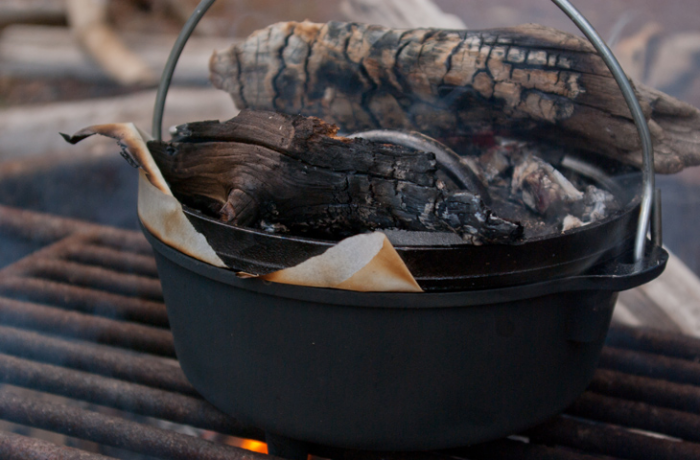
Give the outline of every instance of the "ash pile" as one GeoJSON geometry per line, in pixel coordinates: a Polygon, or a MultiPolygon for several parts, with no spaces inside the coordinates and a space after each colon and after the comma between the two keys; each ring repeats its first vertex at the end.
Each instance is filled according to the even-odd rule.
{"type": "MultiPolygon", "coordinates": [[[[603,184],[595,184],[592,177],[585,177],[579,173],[585,166],[577,173],[569,169],[558,169],[544,159],[550,157],[553,152],[547,152],[547,145],[534,145],[523,142],[503,139],[497,139],[496,144],[478,157],[477,162],[481,176],[488,185],[494,201],[493,207],[498,213],[511,219],[521,221],[526,230],[525,237],[537,237],[570,230],[604,220],[622,208],[622,203],[611,191],[619,191],[619,187],[601,170],[588,164],[588,170],[596,178],[607,183],[612,190],[605,190],[603,184]]],[[[561,159],[566,157],[559,151],[555,151],[561,159]]]]}

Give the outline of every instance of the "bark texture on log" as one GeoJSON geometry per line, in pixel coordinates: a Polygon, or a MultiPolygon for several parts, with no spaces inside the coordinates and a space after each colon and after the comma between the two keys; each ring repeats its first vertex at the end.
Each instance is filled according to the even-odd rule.
{"type": "Polygon", "coordinates": [[[185,203],[199,207],[203,204],[225,221],[243,226],[259,225],[269,230],[280,231],[289,230],[314,236],[347,236],[374,229],[391,228],[418,230],[454,231],[473,243],[506,243],[518,239],[523,231],[521,225],[496,217],[476,195],[467,191],[450,191],[436,176],[437,166],[434,154],[415,151],[390,144],[374,143],[366,140],[338,137],[336,127],[315,118],[287,115],[274,112],[246,110],[228,122],[209,121],[180,125],[172,143],[149,142],[148,147],[175,195],[185,203]]]}
{"type": "MultiPolygon", "coordinates": [[[[256,32],[244,41],[212,56],[210,64],[211,78],[215,86],[229,92],[238,107],[272,110],[316,116],[338,125],[346,132],[377,128],[416,130],[433,137],[446,138],[487,134],[526,135],[575,146],[580,149],[600,152],[638,166],[641,162],[641,147],[635,126],[619,88],[593,47],[584,39],[539,25],[477,31],[426,29],[399,30],[364,24],[332,22],[326,24],[286,22],[256,32]]],[[[652,131],[658,172],[671,173],[700,163],[700,110],[657,91],[637,84],[637,91],[652,131]]]]}

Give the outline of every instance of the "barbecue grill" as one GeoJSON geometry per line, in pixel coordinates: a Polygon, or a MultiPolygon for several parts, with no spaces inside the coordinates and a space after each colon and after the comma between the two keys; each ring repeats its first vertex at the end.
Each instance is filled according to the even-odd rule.
{"type": "MultiPolygon", "coordinates": [[[[265,456],[156,427],[147,422],[153,418],[244,438],[265,439],[262,430],[244,424],[224,414],[205,402],[186,380],[176,361],[155,266],[149,247],[140,235],[132,232],[0,206],[0,232],[41,249],[0,271],[0,382],[34,391],[17,393],[11,387],[0,393],[0,419],[122,449],[108,454],[128,459],[132,452],[160,458],[261,458],[265,456]],[[32,397],[45,393],[119,410],[107,416],[103,410],[91,410],[83,405],[63,404],[32,397]],[[133,421],[131,414],[148,418],[133,421]]],[[[619,327],[611,331],[599,368],[589,389],[565,413],[537,427],[499,441],[447,451],[409,454],[369,453],[312,445],[308,451],[320,457],[432,458],[697,458],[700,454],[700,417],[696,414],[700,405],[700,341],[619,327]]],[[[109,458],[5,432],[0,435],[0,448],[3,458],[109,458]]],[[[277,445],[274,451],[283,456],[295,457],[294,446],[277,445]]]]}
{"type": "MultiPolygon", "coordinates": [[[[188,383],[176,361],[151,249],[139,233],[13,208],[0,205],[0,233],[44,247],[0,271],[0,381],[7,385],[0,392],[0,419],[120,449],[108,451],[119,458],[131,458],[134,452],[157,458],[180,459],[262,459],[266,456],[154,426],[131,413],[239,437],[262,440],[265,434],[258,428],[244,425],[205,402],[188,383]],[[120,410],[115,415],[93,410],[75,400],[120,410]],[[45,393],[69,398],[60,403],[41,398],[45,393]],[[28,388],[34,392],[16,392],[15,387],[28,388]]],[[[495,442],[448,451],[410,454],[371,453],[310,446],[311,453],[325,458],[410,458],[607,459],[700,459],[700,340],[648,330],[616,327],[611,330],[593,381],[587,391],[564,413],[535,428],[495,442]]],[[[0,433],[0,456],[4,459],[58,458],[69,459],[111,458],[12,433],[6,429],[0,433]]]]}

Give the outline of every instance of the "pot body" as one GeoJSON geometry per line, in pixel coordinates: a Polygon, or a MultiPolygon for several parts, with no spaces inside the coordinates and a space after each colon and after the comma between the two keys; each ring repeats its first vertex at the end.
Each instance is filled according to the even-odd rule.
{"type": "MultiPolygon", "coordinates": [[[[339,447],[374,450],[421,450],[454,447],[493,439],[525,429],[563,410],[584,390],[593,375],[609,324],[621,277],[600,283],[601,289],[591,289],[591,283],[572,280],[520,288],[505,288],[486,291],[412,294],[362,293],[284,285],[236,278],[232,272],[209,266],[179,253],[145,232],[154,248],[178,358],[189,381],[209,402],[241,421],[285,437],[339,447]]],[[[665,259],[643,277],[626,281],[630,286],[656,276],[662,270],[665,259]]]]}

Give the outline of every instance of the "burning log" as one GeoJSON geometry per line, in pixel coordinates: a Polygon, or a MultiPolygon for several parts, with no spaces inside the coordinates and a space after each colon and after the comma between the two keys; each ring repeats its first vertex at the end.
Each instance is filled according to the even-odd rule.
{"type": "MultiPolygon", "coordinates": [[[[592,46],[582,38],[538,25],[476,31],[428,29],[398,30],[372,25],[333,22],[325,24],[286,22],[256,32],[243,42],[213,55],[210,65],[212,83],[230,94],[238,107],[281,111],[316,116],[338,125],[346,132],[370,129],[412,129],[437,138],[492,134],[548,140],[590,151],[601,152],[630,164],[641,165],[641,146],[633,121],[615,80],[592,46]]],[[[656,172],[671,173],[700,163],[700,110],[653,89],[637,84],[637,92],[650,125],[655,148],[656,172]]]]}
{"type": "Polygon", "coordinates": [[[454,231],[471,243],[507,243],[517,240],[523,233],[522,225],[497,217],[472,190],[458,190],[440,179],[434,154],[366,140],[338,137],[336,127],[314,118],[263,111],[244,111],[235,118],[225,122],[211,121],[191,123],[179,127],[172,142],[148,142],[149,150],[175,195],[184,203],[200,209],[207,209],[227,222],[245,226],[260,226],[270,231],[284,231],[337,238],[375,229],[388,228],[423,231],[454,231]]]}

